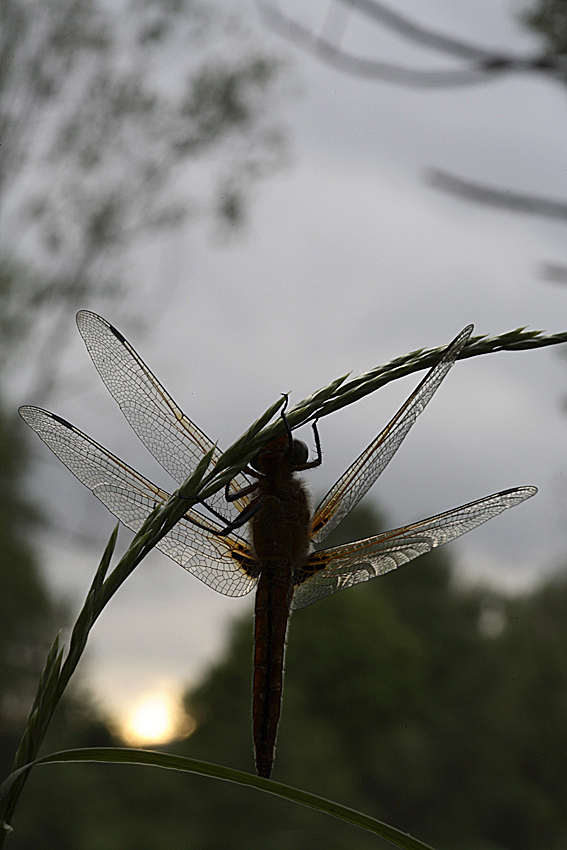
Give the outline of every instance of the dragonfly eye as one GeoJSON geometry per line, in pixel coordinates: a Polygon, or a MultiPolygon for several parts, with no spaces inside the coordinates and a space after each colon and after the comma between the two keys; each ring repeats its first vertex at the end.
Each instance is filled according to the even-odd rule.
{"type": "Polygon", "coordinates": [[[275,438],[275,439],[259,450],[249,463],[252,468],[260,472],[265,473],[267,467],[279,462],[284,456],[288,458],[292,466],[300,465],[306,462],[308,457],[308,448],[305,443],[293,438],[290,449],[287,436],[275,438]]]}
{"type": "Polygon", "coordinates": [[[308,447],[304,442],[300,440],[294,439],[292,443],[292,447],[291,460],[293,465],[298,465],[302,464],[306,462],[308,458],[308,447]]]}

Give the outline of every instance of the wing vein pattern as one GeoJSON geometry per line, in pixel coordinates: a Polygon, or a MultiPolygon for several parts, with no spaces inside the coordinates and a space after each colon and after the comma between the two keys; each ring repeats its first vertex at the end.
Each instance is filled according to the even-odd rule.
{"type": "MultiPolygon", "coordinates": [[[[97,314],[83,310],[77,314],[77,324],[91,358],[103,381],[135,433],[162,466],[177,483],[182,484],[201,459],[215,444],[185,415],[134,349],[117,329],[97,314]]],[[[228,503],[220,492],[211,497],[210,504],[228,520],[235,519],[249,502],[248,497],[228,503]]],[[[236,493],[249,485],[248,479],[242,473],[231,482],[231,490],[236,493]]],[[[216,447],[212,459],[216,464],[222,452],[216,447]]]]}
{"type": "MultiPolygon", "coordinates": [[[[136,533],[153,509],[170,498],[168,493],[155,485],[67,421],[45,410],[30,406],[19,409],[22,417],[67,468],[127,527],[136,533]]],[[[194,526],[188,519],[183,519],[155,546],[196,577],[215,590],[229,596],[240,596],[249,592],[256,585],[255,564],[246,541],[234,533],[229,536],[216,536],[194,526]]],[[[213,520],[189,509],[186,515],[210,527],[212,532],[222,527],[213,520]]]]}
{"type": "Polygon", "coordinates": [[[469,325],[459,334],[447,348],[437,363],[429,372],[387,425],[350,466],[326,495],[316,510],[313,520],[313,542],[318,543],[325,539],[330,533],[360,500],[374,483],[393,457],[411,428],[430,400],[453,365],[473,330],[473,326],[469,325]]]}
{"type": "Polygon", "coordinates": [[[535,494],[538,488],[528,486],[503,491],[407,526],[356,542],[315,552],[311,555],[303,576],[299,576],[292,603],[292,610],[300,609],[327,596],[390,571],[431,550],[455,539],[535,494]]]}

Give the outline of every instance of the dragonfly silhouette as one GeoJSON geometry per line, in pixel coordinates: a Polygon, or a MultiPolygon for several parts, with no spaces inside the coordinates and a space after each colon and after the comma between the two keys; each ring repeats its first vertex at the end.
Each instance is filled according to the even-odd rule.
{"type": "MultiPolygon", "coordinates": [[[[323,541],[376,481],[456,360],[472,331],[470,325],[456,337],[389,423],[336,482],[312,516],[305,488],[295,473],[321,464],[320,444],[315,426],[316,458],[309,462],[307,446],[293,437],[283,414],[287,433],[268,442],[227,488],[207,501],[212,516],[191,508],[156,547],[210,587],[229,596],[242,596],[256,587],[253,699],[253,727],[256,765],[259,776],[270,777],[281,703],[286,630],[290,613],[329,595],[385,573],[456,538],[537,493],[535,486],[505,490],[402,528],[340,546],[313,551],[313,544],[323,541]],[[236,530],[249,521],[250,541],[239,535],[236,530]]],[[[77,314],[78,327],[97,370],[138,437],[175,481],[182,483],[208,451],[214,448],[213,463],[222,454],[208,437],[187,418],[120,332],[101,317],[86,310],[77,314]]],[[[61,417],[30,405],[19,409],[22,417],[56,455],[129,529],[138,530],[151,510],[170,496],[61,417]]]]}

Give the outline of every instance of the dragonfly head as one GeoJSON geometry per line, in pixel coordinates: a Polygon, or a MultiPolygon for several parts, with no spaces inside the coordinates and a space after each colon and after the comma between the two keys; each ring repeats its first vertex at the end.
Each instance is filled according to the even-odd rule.
{"type": "Polygon", "coordinates": [[[291,462],[293,466],[302,464],[307,462],[308,456],[308,448],[305,442],[297,439],[293,439],[291,449],[291,462]]]}
{"type": "Polygon", "coordinates": [[[290,446],[287,436],[282,436],[274,439],[261,448],[250,462],[251,467],[260,472],[265,472],[268,467],[275,463],[281,462],[284,457],[288,455],[290,466],[295,466],[300,465],[306,462],[308,457],[308,447],[303,441],[296,439],[292,439],[290,446]]]}

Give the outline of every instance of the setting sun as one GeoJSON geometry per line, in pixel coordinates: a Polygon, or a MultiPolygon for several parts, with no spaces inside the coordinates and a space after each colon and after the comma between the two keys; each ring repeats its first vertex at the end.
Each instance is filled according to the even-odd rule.
{"type": "Polygon", "coordinates": [[[194,730],[194,723],[184,712],[178,700],[167,694],[156,694],[146,697],[138,703],[128,718],[121,735],[127,743],[132,746],[166,743],[176,738],[188,736],[194,730]]]}

